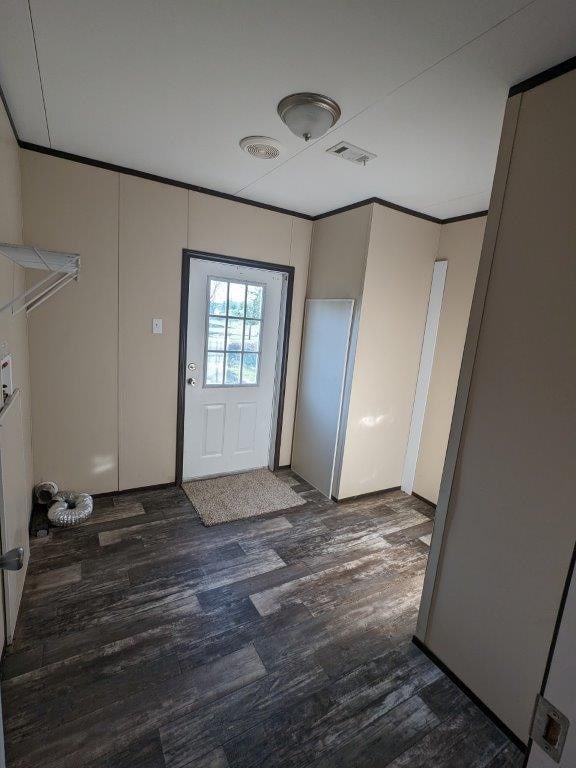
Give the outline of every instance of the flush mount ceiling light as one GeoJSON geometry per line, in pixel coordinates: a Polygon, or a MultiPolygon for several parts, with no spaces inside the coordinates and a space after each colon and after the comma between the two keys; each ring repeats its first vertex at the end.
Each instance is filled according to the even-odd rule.
{"type": "Polygon", "coordinates": [[[282,146],[279,142],[272,138],[261,136],[249,136],[242,139],[239,143],[241,149],[249,154],[253,157],[258,159],[271,160],[277,158],[280,154],[282,146]]]}
{"type": "Polygon", "coordinates": [[[282,120],[295,135],[307,141],[321,137],[337,122],[341,115],[340,106],[332,99],[323,95],[314,93],[296,93],[283,98],[278,105],[278,113],[282,120]]]}

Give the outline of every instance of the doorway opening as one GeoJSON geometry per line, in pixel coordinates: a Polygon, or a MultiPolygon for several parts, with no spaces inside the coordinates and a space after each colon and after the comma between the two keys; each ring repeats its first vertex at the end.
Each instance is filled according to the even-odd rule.
{"type": "Polygon", "coordinates": [[[176,467],[176,482],[237,473],[264,467],[277,470],[279,462],[294,274],[294,267],[184,249],[182,264],[176,467]]]}
{"type": "Polygon", "coordinates": [[[432,372],[439,323],[448,264],[447,260],[439,260],[434,263],[432,280],[418,376],[414,400],[411,422],[402,476],[401,488],[405,493],[412,494],[419,454],[428,394],[432,372]]]}

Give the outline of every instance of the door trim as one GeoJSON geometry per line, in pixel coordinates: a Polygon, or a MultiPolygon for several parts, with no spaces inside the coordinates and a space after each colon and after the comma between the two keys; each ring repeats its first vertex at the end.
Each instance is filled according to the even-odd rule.
{"type": "Polygon", "coordinates": [[[280,272],[287,274],[286,300],[283,320],[285,328],[279,330],[282,335],[282,353],[280,363],[280,378],[278,384],[276,403],[276,423],[273,468],[277,470],[280,466],[280,449],[284,409],[286,378],[288,358],[295,268],[290,266],[188,249],[183,249],[182,254],[180,324],[177,405],[176,464],[175,473],[176,485],[182,484],[183,475],[185,383],[188,319],[188,304],[190,265],[191,259],[197,259],[280,272]]]}

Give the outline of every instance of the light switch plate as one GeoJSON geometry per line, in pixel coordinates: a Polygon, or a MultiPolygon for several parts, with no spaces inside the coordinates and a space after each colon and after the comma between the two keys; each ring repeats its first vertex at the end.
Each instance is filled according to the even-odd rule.
{"type": "Polygon", "coordinates": [[[162,334],[163,332],[163,323],[162,319],[153,319],[152,322],[152,330],[153,334],[162,334]]]}

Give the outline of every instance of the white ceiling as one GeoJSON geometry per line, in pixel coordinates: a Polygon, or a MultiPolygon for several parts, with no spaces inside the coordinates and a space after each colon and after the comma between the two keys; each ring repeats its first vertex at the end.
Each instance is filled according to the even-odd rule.
{"type": "Polygon", "coordinates": [[[443,219],[487,208],[505,102],[509,86],[576,54],[576,2],[570,0],[227,0],[29,0],[2,0],[0,7],[0,79],[21,140],[184,181],[313,215],[372,196],[376,196],[443,219]],[[343,118],[329,134],[308,145],[292,135],[276,114],[276,103],[287,94],[301,90],[320,91],[339,101],[343,118]],[[237,141],[254,133],[279,139],[286,149],[277,161],[258,161],[241,152],[237,141]],[[365,169],[326,154],[325,149],[343,139],[379,154],[365,169]]]}

